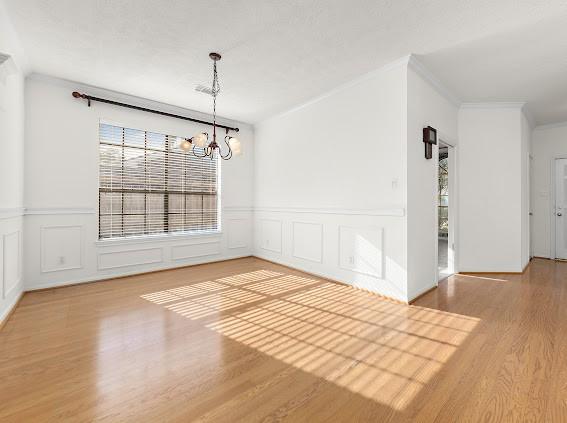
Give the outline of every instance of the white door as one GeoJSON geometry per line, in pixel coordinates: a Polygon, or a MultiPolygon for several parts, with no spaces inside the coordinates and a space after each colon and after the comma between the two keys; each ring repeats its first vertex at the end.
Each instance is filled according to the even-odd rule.
{"type": "Polygon", "coordinates": [[[556,188],[555,199],[555,213],[556,243],[556,258],[561,259],[567,259],[567,159],[556,159],[556,170],[555,184],[556,188]]]}

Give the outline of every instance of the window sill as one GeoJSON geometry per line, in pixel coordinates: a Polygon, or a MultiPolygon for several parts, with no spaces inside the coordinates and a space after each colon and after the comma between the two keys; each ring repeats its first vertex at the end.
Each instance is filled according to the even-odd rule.
{"type": "Polygon", "coordinates": [[[96,246],[105,246],[123,245],[144,243],[157,242],[167,242],[203,238],[218,237],[222,235],[222,231],[211,231],[209,232],[179,233],[175,234],[165,234],[151,235],[104,239],[95,241],[96,246]]]}

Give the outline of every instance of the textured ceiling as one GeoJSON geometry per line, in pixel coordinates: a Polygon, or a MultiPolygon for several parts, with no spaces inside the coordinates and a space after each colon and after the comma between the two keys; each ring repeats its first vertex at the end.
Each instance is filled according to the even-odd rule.
{"type": "Polygon", "coordinates": [[[222,89],[218,104],[219,114],[247,122],[255,122],[299,104],[336,86],[409,53],[414,53],[465,101],[528,101],[540,124],[567,119],[567,55],[567,3],[563,0],[318,0],[192,0],[1,0],[4,4],[25,49],[32,71],[60,77],[202,111],[210,110],[210,96],[193,91],[197,84],[211,85],[209,51],[217,51],[224,55],[219,67],[222,89]]]}

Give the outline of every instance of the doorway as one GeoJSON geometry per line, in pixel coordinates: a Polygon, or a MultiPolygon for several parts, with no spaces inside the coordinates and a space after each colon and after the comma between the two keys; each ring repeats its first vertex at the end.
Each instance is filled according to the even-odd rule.
{"type": "Polygon", "coordinates": [[[565,158],[555,159],[555,208],[554,212],[555,224],[555,258],[565,260],[567,259],[567,223],[566,219],[567,207],[567,159],[565,158]]]}
{"type": "Polygon", "coordinates": [[[438,280],[445,279],[454,273],[454,203],[454,175],[455,171],[454,166],[454,148],[440,140],[438,152],[438,176],[437,208],[438,222],[437,228],[438,238],[438,280]]]}

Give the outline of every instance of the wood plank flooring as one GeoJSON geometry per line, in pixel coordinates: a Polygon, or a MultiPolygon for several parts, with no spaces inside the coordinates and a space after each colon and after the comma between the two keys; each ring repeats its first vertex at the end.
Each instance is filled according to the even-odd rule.
{"type": "Polygon", "coordinates": [[[409,307],[368,293],[254,258],[236,260],[26,294],[0,333],[0,422],[95,421],[118,422],[147,422],[366,421],[387,422],[567,421],[567,264],[535,259],[523,275],[454,276],[409,307]]]}

